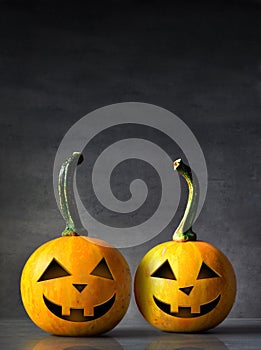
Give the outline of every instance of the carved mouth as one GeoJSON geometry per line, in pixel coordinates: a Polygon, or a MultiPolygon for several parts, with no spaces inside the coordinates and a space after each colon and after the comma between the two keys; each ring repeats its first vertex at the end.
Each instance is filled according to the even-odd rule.
{"type": "Polygon", "coordinates": [[[94,307],[94,315],[92,316],[84,316],[84,309],[82,308],[70,308],[70,315],[62,315],[62,306],[56,304],[47,299],[43,294],[43,297],[46,306],[49,310],[51,312],[56,316],[64,320],[70,321],[73,322],[85,322],[94,320],[102,316],[108,312],[114,303],[116,297],[115,293],[109,300],[102,304],[95,306],[94,307]]]}
{"type": "Polygon", "coordinates": [[[154,296],[153,297],[156,304],[161,310],[169,315],[176,317],[185,318],[193,318],[205,315],[206,314],[213,310],[217,305],[221,297],[221,295],[219,295],[219,296],[209,303],[203,304],[200,307],[200,313],[192,313],[191,311],[191,307],[178,307],[178,312],[171,312],[170,309],[170,304],[165,303],[161,301],[154,296]]]}

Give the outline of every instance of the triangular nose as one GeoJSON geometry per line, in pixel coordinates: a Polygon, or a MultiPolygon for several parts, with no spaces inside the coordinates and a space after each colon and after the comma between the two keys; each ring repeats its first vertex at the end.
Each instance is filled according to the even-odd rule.
{"type": "Polygon", "coordinates": [[[81,293],[87,285],[88,284],[73,284],[74,287],[81,293]]]}
{"type": "Polygon", "coordinates": [[[190,287],[179,288],[179,290],[180,290],[187,295],[189,295],[191,292],[193,288],[193,286],[188,286],[190,287]]]}

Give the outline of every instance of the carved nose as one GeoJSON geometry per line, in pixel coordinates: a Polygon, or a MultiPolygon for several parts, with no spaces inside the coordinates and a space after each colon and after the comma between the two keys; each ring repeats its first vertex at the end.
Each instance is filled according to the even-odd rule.
{"type": "Polygon", "coordinates": [[[88,284],[73,284],[74,287],[81,293],[87,285],[88,284]]]}
{"type": "Polygon", "coordinates": [[[191,292],[193,288],[193,286],[188,286],[190,287],[179,288],[179,290],[180,290],[187,295],[189,295],[191,292]]]}

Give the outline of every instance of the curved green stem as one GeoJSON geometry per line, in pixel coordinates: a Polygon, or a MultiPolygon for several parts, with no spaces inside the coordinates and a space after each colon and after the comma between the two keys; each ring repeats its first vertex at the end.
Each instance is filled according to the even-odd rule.
{"type": "Polygon", "coordinates": [[[62,232],[62,236],[76,236],[84,230],[82,226],[77,207],[75,200],[73,184],[74,180],[75,170],[78,164],[80,164],[83,160],[83,156],[78,152],[74,152],[62,165],[59,174],[58,188],[60,201],[60,208],[66,224],[66,229],[62,232]]]}
{"type": "Polygon", "coordinates": [[[184,214],[180,223],[173,235],[173,240],[175,241],[182,242],[187,241],[196,240],[196,234],[192,230],[192,225],[196,212],[197,207],[196,198],[196,194],[195,187],[193,182],[192,173],[190,167],[184,164],[180,158],[174,162],[174,170],[177,170],[180,175],[186,180],[188,187],[188,195],[186,208],[184,214]]]}

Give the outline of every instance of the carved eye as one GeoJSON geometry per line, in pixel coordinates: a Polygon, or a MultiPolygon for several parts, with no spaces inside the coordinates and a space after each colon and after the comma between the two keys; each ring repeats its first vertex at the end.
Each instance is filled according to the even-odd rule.
{"type": "Polygon", "coordinates": [[[152,273],[151,277],[163,278],[168,279],[176,280],[176,278],[174,274],[168,261],[167,259],[154,273],[152,273]]]}
{"type": "Polygon", "coordinates": [[[47,267],[46,269],[38,280],[38,282],[49,280],[51,279],[63,277],[72,275],[54,258],[53,259],[47,267]]]}
{"type": "Polygon", "coordinates": [[[220,277],[215,271],[211,269],[208,265],[203,262],[200,269],[197,279],[202,279],[211,278],[220,277]]]}
{"type": "Polygon", "coordinates": [[[114,279],[106,262],[105,258],[102,258],[102,259],[90,274],[96,276],[104,278],[113,280],[114,279]]]}

